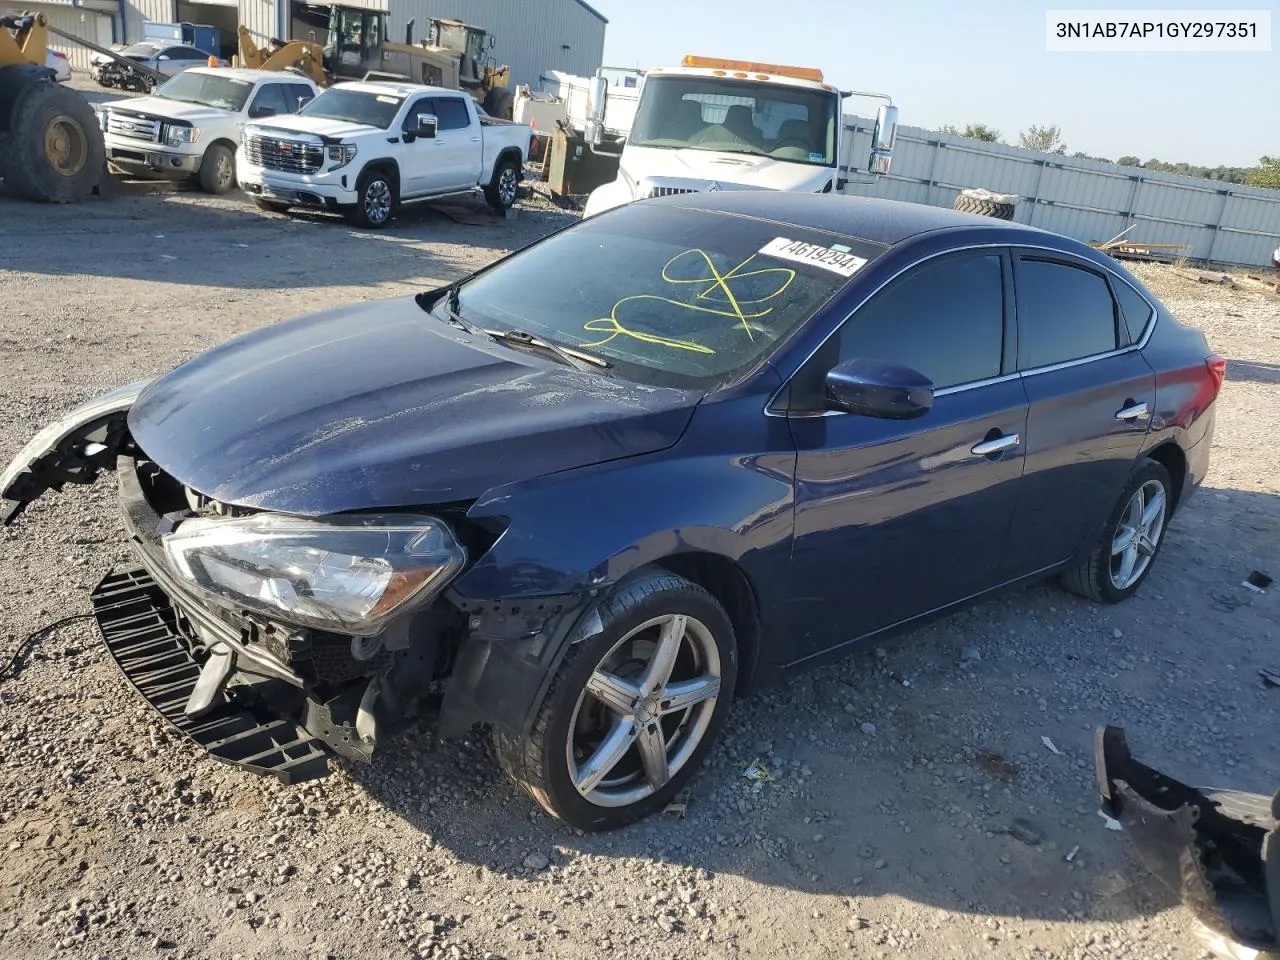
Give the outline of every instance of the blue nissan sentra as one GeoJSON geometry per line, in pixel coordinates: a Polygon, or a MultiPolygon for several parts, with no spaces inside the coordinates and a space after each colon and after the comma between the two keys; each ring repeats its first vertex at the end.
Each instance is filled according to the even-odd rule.
{"type": "Polygon", "coordinates": [[[487,725],[502,763],[550,813],[583,830],[612,828],[662,808],[693,775],[723,727],[732,699],[766,678],[850,648],[856,641],[1009,585],[1054,575],[1067,589],[1104,604],[1128,599],[1149,575],[1172,516],[1204,478],[1224,366],[1199,332],[1182,325],[1125,269],[1085,245],[1033,228],[926,206],[855,198],[748,191],[694,194],[640,201],[573,225],[448,287],[275,324],[219,345],[159,378],[102,396],[40,432],[0,477],[6,523],[44,492],[114,469],[137,564],[108,573],[91,597],[105,645],[139,695],[217,758],[293,782],[325,774],[331,753],[360,760],[428,705],[432,682],[443,681],[439,728],[446,737],[487,725]]]}

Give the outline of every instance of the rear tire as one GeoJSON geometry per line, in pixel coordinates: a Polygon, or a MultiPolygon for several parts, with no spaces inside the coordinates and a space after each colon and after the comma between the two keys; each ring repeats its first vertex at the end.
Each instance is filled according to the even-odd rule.
{"type": "Polygon", "coordinates": [[[277,213],[286,213],[290,208],[289,204],[277,201],[254,198],[253,202],[258,209],[268,212],[277,213]]]}
{"type": "Polygon", "coordinates": [[[621,587],[598,605],[600,631],[573,642],[559,665],[527,736],[495,731],[494,742],[500,765],[550,814],[579,829],[593,831],[617,828],[665,807],[695,774],[724,727],[736,682],[738,651],[731,622],[720,604],[700,586],[670,573],[656,572],[621,587]],[[603,689],[621,702],[618,708],[594,692],[603,677],[619,686],[603,689]],[[658,653],[664,637],[673,642],[663,668],[658,653]],[[652,677],[654,686],[644,694],[646,678],[652,677]]]}
{"type": "Polygon", "coordinates": [[[1061,583],[1068,591],[1100,603],[1115,604],[1127,599],[1137,591],[1150,573],[1163,542],[1169,516],[1174,505],[1171,496],[1172,485],[1167,469],[1155,460],[1145,459],[1132,473],[1095,544],[1088,555],[1061,575],[1061,583]]]}
{"type": "Polygon", "coordinates": [[[207,193],[223,196],[236,186],[234,153],[231,148],[223,144],[216,143],[209,146],[206,150],[199,169],[198,177],[201,188],[207,193]]]}
{"type": "Polygon", "coordinates": [[[342,210],[345,216],[352,224],[371,229],[384,228],[395,217],[398,207],[398,188],[394,178],[381,169],[363,171],[357,183],[357,203],[342,210]]]}
{"type": "Polygon", "coordinates": [[[484,189],[484,195],[487,202],[497,214],[502,215],[515,204],[519,189],[520,172],[518,164],[512,159],[500,160],[495,168],[491,181],[484,189]]]}
{"type": "Polygon", "coordinates": [[[493,87],[485,96],[483,105],[486,113],[493,117],[504,120],[513,120],[515,95],[507,88],[493,87]]]}
{"type": "Polygon", "coordinates": [[[6,188],[13,196],[38,202],[71,203],[90,198],[105,172],[105,148],[98,122],[91,107],[81,95],[44,78],[21,93],[12,114],[4,165],[6,188]]]}

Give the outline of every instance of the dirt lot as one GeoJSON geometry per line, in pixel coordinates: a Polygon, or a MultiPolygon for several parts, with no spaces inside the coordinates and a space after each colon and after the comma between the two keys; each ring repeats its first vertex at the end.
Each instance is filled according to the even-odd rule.
{"type": "MultiPolygon", "coordinates": [[[[1124,835],[1107,831],[1097,813],[1090,738],[1097,723],[1124,724],[1138,756],[1186,780],[1271,793],[1280,783],[1280,690],[1261,687],[1258,667],[1280,668],[1277,590],[1255,595],[1239,583],[1254,568],[1280,577],[1280,474],[1276,454],[1280,388],[1280,298],[1186,282],[1157,266],[1138,271],[1230,361],[1209,484],[1176,519],[1152,577],[1134,602],[1103,610],[1044,585],[989,601],[738,703],[724,743],[697,781],[685,819],[661,818],[612,835],[582,836],[551,821],[497,775],[487,744],[440,745],[428,724],[387,748],[371,766],[345,768],[321,783],[288,789],[217,764],[169,732],[119,677],[85,621],[51,633],[18,677],[0,684],[0,957],[144,957],[829,957],[1165,958],[1202,956],[1185,913],[1138,866],[1124,835]],[[755,785],[740,774],[757,756],[772,765],[777,779],[755,785]]],[[[157,373],[238,331],[347,301],[405,294],[456,276],[565,222],[565,214],[526,211],[508,224],[470,227],[422,210],[384,234],[359,234],[334,219],[263,216],[243,201],[175,194],[53,209],[0,202],[0,463],[64,408],[117,384],[157,373]]],[[[87,590],[125,555],[110,482],[45,499],[0,537],[0,666],[30,631],[88,608],[87,590]]]]}

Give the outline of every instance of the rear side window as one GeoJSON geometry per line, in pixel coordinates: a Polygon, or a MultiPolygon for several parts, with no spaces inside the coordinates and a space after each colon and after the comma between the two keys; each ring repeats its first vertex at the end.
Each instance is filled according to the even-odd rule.
{"type": "Polygon", "coordinates": [[[286,92],[288,99],[288,105],[290,113],[296,113],[304,105],[315,97],[315,93],[311,87],[301,84],[291,84],[286,86],[286,92]]]}
{"type": "Polygon", "coordinates": [[[1084,358],[1116,349],[1116,308],[1106,281],[1100,274],[1058,262],[1022,258],[1016,277],[1019,332],[1019,369],[1026,370],[1084,358]]]}
{"type": "Polygon", "coordinates": [[[296,112],[296,105],[290,104],[285,93],[286,85],[279,83],[267,83],[260,88],[250,109],[250,113],[255,116],[283,115],[296,112]]]}
{"type": "Polygon", "coordinates": [[[438,123],[437,130],[442,131],[464,129],[469,126],[470,119],[465,105],[460,98],[439,98],[434,101],[438,123]]]}
{"type": "Polygon", "coordinates": [[[1114,279],[1112,284],[1131,343],[1139,343],[1153,314],[1152,306],[1132,287],[1119,279],[1114,279]]]}
{"type": "Polygon", "coordinates": [[[1003,292],[1001,260],[995,255],[957,257],[928,262],[915,268],[872,298],[847,321],[840,331],[839,359],[861,358],[883,360],[905,365],[930,378],[936,390],[995,377],[1001,373],[1003,333],[1003,292]]]}

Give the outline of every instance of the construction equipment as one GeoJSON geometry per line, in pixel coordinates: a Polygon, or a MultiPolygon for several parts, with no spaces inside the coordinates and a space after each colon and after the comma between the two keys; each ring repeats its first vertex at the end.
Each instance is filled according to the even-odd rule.
{"type": "Polygon", "coordinates": [[[515,96],[507,88],[510,72],[507,66],[497,67],[484,55],[495,40],[483,30],[452,20],[430,19],[427,43],[413,43],[413,20],[407,25],[404,44],[387,41],[386,12],[337,4],[327,5],[299,4],[305,22],[314,18],[321,29],[309,32],[309,38],[286,41],[273,38],[260,47],[247,27],[239,27],[239,65],[253,69],[288,70],[304,74],[323,87],[344,80],[401,80],[467,91],[491,116],[511,120],[515,96]]]}

